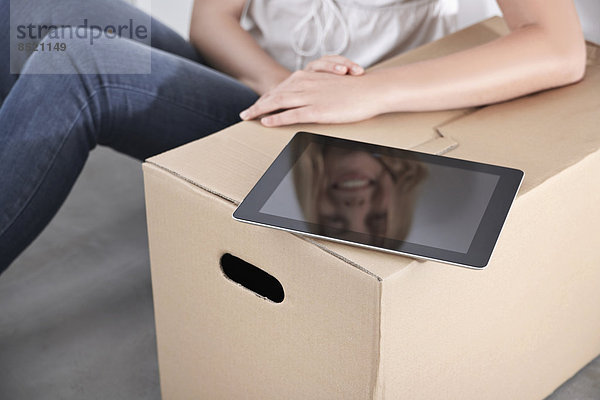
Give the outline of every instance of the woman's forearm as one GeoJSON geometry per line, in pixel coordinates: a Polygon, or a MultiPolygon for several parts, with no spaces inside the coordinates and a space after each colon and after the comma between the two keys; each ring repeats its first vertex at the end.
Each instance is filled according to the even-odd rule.
{"type": "Polygon", "coordinates": [[[373,88],[382,96],[381,112],[404,111],[423,111],[466,107],[482,105],[503,101],[541,90],[573,83],[581,79],[583,75],[585,63],[579,51],[574,54],[563,54],[548,48],[544,50],[540,48],[541,34],[532,27],[482,46],[441,58],[408,65],[371,72],[365,76],[373,80],[373,88]]]}
{"type": "Polygon", "coordinates": [[[512,29],[511,33],[490,43],[444,57],[398,67],[378,70],[367,73],[364,78],[372,80],[372,86],[382,99],[380,112],[405,111],[422,111],[477,106],[506,100],[541,90],[573,83],[581,79],[585,69],[585,45],[574,8],[564,1],[560,0],[545,4],[547,8],[558,7],[554,10],[535,11],[536,20],[528,21],[527,10],[517,10],[510,1],[504,1],[505,16],[512,29]]]}
{"type": "Polygon", "coordinates": [[[426,111],[478,106],[506,100],[538,91],[576,82],[583,77],[585,69],[585,45],[578,17],[572,0],[499,0],[505,19],[511,30],[510,34],[486,44],[439,58],[396,67],[375,69],[359,76],[347,76],[299,71],[260,98],[255,104],[240,114],[244,120],[259,118],[265,126],[276,126],[311,122],[322,123],[347,123],[369,118],[382,113],[405,111],[426,111]]]}
{"type": "Polygon", "coordinates": [[[211,66],[238,79],[260,94],[269,90],[290,75],[290,71],[279,64],[261,48],[248,32],[240,26],[239,21],[244,5],[244,0],[196,0],[193,8],[190,32],[190,41],[211,66]]]}

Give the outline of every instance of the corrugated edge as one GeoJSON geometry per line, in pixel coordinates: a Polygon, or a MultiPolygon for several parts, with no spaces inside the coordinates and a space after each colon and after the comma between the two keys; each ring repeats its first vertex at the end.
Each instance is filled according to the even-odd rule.
{"type": "Polygon", "coordinates": [[[214,190],[207,186],[199,184],[196,182],[175,171],[152,161],[146,160],[145,163],[153,166],[167,172],[176,177],[190,184],[208,192],[229,202],[237,206],[240,204],[236,200],[222,194],[214,190]]]}
{"type": "Polygon", "coordinates": [[[376,361],[377,365],[375,369],[375,377],[372,395],[372,400],[383,400],[385,395],[385,384],[384,373],[383,356],[382,358],[384,341],[383,334],[383,320],[384,314],[383,310],[384,306],[383,291],[384,282],[382,280],[379,284],[379,317],[378,330],[377,359],[376,361]]]}
{"type": "Polygon", "coordinates": [[[323,251],[349,264],[367,274],[375,278],[380,282],[383,280],[381,277],[369,270],[363,267],[359,264],[341,255],[312,239],[308,237],[303,236],[299,234],[293,234],[293,235],[301,239],[310,243],[319,248],[323,251]]]}
{"type": "Polygon", "coordinates": [[[385,400],[386,393],[385,364],[383,355],[386,343],[386,338],[383,334],[386,315],[386,307],[387,303],[385,300],[385,282],[392,278],[397,278],[398,275],[402,274],[406,274],[409,269],[429,261],[427,260],[412,259],[414,260],[404,268],[387,277],[386,280],[380,282],[379,299],[379,335],[378,356],[377,363],[378,363],[375,383],[372,395],[372,400],[385,400]]]}

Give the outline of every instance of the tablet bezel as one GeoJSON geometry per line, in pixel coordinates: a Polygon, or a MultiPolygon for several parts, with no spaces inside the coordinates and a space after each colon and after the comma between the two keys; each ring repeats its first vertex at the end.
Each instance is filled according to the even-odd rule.
{"type": "Polygon", "coordinates": [[[524,175],[523,171],[517,169],[412,151],[306,132],[297,132],[234,212],[232,217],[239,221],[293,232],[314,237],[417,258],[432,260],[475,269],[481,269],[486,267],[490,259],[511,206],[517,194],[524,175]],[[327,236],[306,231],[305,227],[316,227],[316,224],[263,213],[259,211],[288,173],[303,152],[292,152],[293,144],[303,140],[305,148],[311,143],[325,144],[356,149],[357,147],[368,152],[397,156],[429,164],[433,164],[491,174],[499,177],[498,181],[468,250],[464,253],[388,238],[389,247],[382,247],[361,243],[361,238],[367,238],[372,236],[364,233],[350,232],[351,238],[340,239],[333,236],[327,236]]]}

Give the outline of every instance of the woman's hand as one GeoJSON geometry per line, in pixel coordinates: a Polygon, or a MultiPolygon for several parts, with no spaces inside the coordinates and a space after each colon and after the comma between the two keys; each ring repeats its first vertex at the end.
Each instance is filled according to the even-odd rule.
{"type": "MultiPolygon", "coordinates": [[[[374,116],[382,112],[377,108],[382,104],[377,98],[377,85],[373,85],[369,78],[371,74],[359,76],[332,74],[330,69],[328,73],[301,70],[295,72],[275,88],[267,92],[252,106],[239,115],[244,120],[250,120],[262,117],[260,120],[263,125],[270,127],[302,123],[342,123],[360,121],[374,116]]],[[[328,68],[332,65],[316,64],[313,68],[328,68]]]]}
{"type": "Polygon", "coordinates": [[[371,117],[376,114],[368,107],[358,112],[353,108],[357,106],[353,98],[365,83],[348,81],[348,76],[357,77],[364,75],[365,71],[360,65],[340,55],[327,55],[309,63],[302,71],[297,71],[279,85],[266,93],[251,107],[240,114],[245,121],[263,116],[261,123],[266,126],[276,126],[307,122],[337,123],[354,121],[371,117]],[[263,115],[271,113],[276,113],[268,116],[263,115]],[[347,79],[337,79],[343,76],[347,79]]]}
{"type": "Polygon", "coordinates": [[[363,75],[365,71],[361,66],[345,57],[338,55],[327,55],[311,62],[304,68],[305,71],[316,72],[327,72],[339,75],[347,75],[345,74],[356,76],[363,75]]]}

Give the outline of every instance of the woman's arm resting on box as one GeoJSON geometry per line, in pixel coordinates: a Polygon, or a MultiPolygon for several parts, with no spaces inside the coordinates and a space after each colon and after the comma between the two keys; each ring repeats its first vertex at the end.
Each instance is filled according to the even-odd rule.
{"type": "Polygon", "coordinates": [[[541,90],[573,83],[581,79],[585,69],[585,45],[578,17],[572,0],[498,0],[511,33],[492,42],[444,57],[398,67],[376,70],[360,76],[340,76],[302,71],[294,73],[281,84],[261,97],[257,103],[241,114],[243,119],[253,119],[269,113],[279,112],[261,119],[262,123],[268,126],[284,125],[302,122],[337,123],[357,121],[387,112],[402,111],[422,111],[468,107],[498,102],[541,90]]]}

